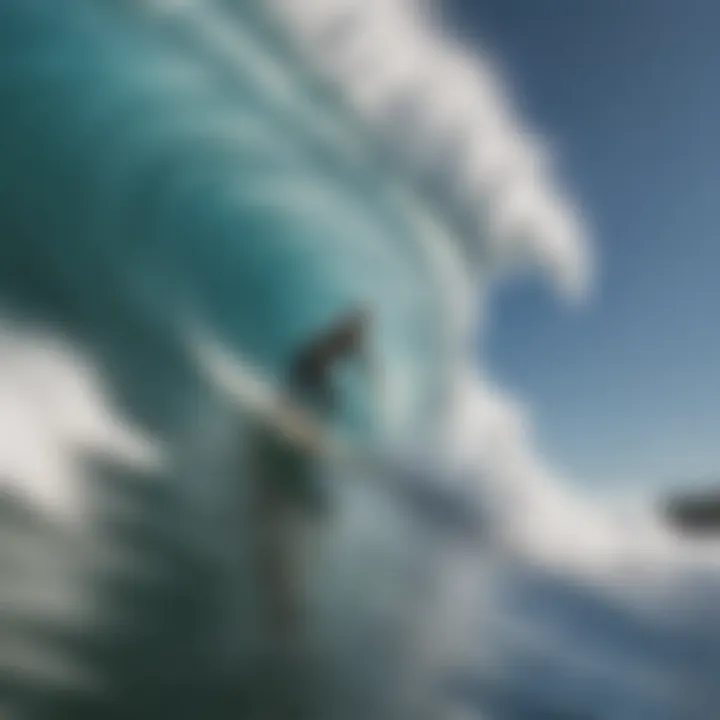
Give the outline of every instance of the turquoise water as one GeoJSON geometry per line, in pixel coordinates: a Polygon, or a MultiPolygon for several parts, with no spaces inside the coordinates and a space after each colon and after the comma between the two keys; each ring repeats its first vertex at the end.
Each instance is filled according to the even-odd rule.
{"type": "MultiPolygon", "coordinates": [[[[451,296],[467,278],[446,234],[432,228],[399,181],[380,161],[377,148],[332,103],[332,97],[273,52],[273,37],[264,38],[256,13],[242,9],[233,44],[225,48],[218,33],[224,27],[210,9],[167,16],[127,3],[88,4],[74,1],[57,8],[53,3],[10,4],[3,10],[2,45],[8,68],[3,77],[2,164],[3,209],[2,286],[9,300],[90,335],[134,316],[179,334],[191,316],[269,373],[281,373],[298,345],[346,310],[366,306],[372,314],[375,364],[384,371],[385,389],[397,388],[396,424],[403,425],[439,407],[449,360],[461,340],[452,329],[451,296]]],[[[355,403],[369,393],[354,391],[355,403]]]]}
{"type": "MultiPolygon", "coordinates": [[[[11,717],[156,717],[236,717],[252,678],[253,607],[241,517],[229,463],[242,437],[223,403],[200,380],[187,346],[197,326],[269,378],[281,379],[297,347],[348,310],[365,307],[372,315],[370,366],[348,365],[337,378],[344,402],[330,421],[389,447],[432,435],[442,417],[457,356],[465,340],[456,308],[470,281],[460,247],[437,219],[426,213],[376,141],[358,125],[331,92],[316,83],[254,5],[240,6],[233,17],[211,2],[168,14],[143,3],[10,0],[0,6],[0,296],[4,313],[69,341],[96,365],[118,414],[168,449],[169,465],[163,472],[140,477],[110,458],[83,457],[87,512],[77,538],[41,511],[10,503],[4,536],[41,544],[60,578],[48,579],[40,558],[16,567],[30,578],[27,593],[42,609],[30,617],[11,615],[10,626],[32,659],[11,650],[0,658],[0,687],[5,681],[11,717]],[[62,585],[80,617],[51,621],[44,605],[62,585]]],[[[322,670],[314,675],[316,717],[395,717],[435,689],[427,682],[437,648],[424,647],[424,629],[442,588],[434,585],[433,540],[413,518],[387,502],[370,484],[339,482],[346,473],[328,468],[335,518],[319,546],[310,625],[322,670]]],[[[18,564],[14,551],[6,553],[10,567],[18,564]]]]}

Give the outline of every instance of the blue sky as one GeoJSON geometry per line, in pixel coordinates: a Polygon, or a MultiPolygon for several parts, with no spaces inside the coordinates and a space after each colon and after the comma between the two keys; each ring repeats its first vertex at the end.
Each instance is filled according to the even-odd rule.
{"type": "Polygon", "coordinates": [[[512,285],[498,297],[486,342],[493,374],[530,405],[540,445],[558,468],[579,482],[607,487],[672,483],[720,473],[720,264],[720,141],[720,6],[712,0],[498,0],[455,0],[450,4],[466,38],[490,48],[508,75],[524,115],[554,146],[560,178],[585,209],[601,260],[594,300],[580,311],[566,310],[543,288],[533,284],[512,285]]]}

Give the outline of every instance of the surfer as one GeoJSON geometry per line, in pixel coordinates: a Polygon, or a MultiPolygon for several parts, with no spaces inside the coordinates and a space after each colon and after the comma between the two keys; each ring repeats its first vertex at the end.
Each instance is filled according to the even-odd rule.
{"type": "MultiPolygon", "coordinates": [[[[259,420],[251,440],[253,496],[252,518],[255,524],[255,558],[262,624],[261,635],[267,663],[264,684],[273,701],[297,705],[296,693],[288,685],[297,686],[303,644],[301,639],[304,617],[308,546],[327,508],[327,499],[320,482],[317,460],[325,440],[319,428],[299,416],[288,416],[283,427],[259,420]]],[[[292,404],[310,409],[323,418],[328,418],[340,409],[340,401],[332,384],[332,371],[337,363],[362,354],[367,328],[367,318],[364,313],[356,312],[343,318],[327,331],[314,338],[295,354],[287,378],[287,391],[292,404]]],[[[272,714],[282,718],[289,710],[277,709],[272,714]]]]}

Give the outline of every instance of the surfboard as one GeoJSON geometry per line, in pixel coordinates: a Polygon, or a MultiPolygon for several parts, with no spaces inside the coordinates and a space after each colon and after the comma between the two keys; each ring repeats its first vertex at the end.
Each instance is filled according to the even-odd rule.
{"type": "Polygon", "coordinates": [[[218,344],[206,340],[193,344],[198,367],[209,385],[232,402],[239,411],[253,416],[259,421],[273,428],[292,442],[321,457],[348,460],[352,457],[359,459],[363,454],[345,437],[340,437],[338,432],[332,429],[316,414],[283,391],[278,384],[263,375],[259,369],[218,344]]]}

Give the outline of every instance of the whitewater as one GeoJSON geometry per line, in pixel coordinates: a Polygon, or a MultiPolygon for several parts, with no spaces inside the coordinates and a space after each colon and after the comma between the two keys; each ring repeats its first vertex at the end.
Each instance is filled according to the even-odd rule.
{"type": "Polygon", "coordinates": [[[349,310],[364,307],[373,315],[373,379],[352,367],[338,378],[345,402],[336,426],[397,459],[399,472],[461,499],[483,523],[480,537],[459,537],[409,502],[413,492],[394,493],[332,462],[320,470],[333,499],[333,517],[316,547],[309,626],[317,661],[304,679],[317,718],[422,718],[714,720],[718,706],[720,564],[716,546],[677,537],[657,519],[647,498],[587,497],[547,466],[533,440],[528,412],[489,378],[475,352],[496,284],[516,273],[540,272],[572,304],[590,293],[595,262],[585,216],[556,176],[551,149],[518,115],[507,79],[493,60],[452,40],[435,5],[408,0],[5,0],[0,6],[0,702],[1,718],[219,718],[240,716],[253,669],[256,617],[245,527],[234,512],[248,510],[232,464],[243,457],[243,426],[236,407],[199,373],[192,346],[200,336],[221,344],[269,382],[280,377],[297,345],[349,310]]]}

